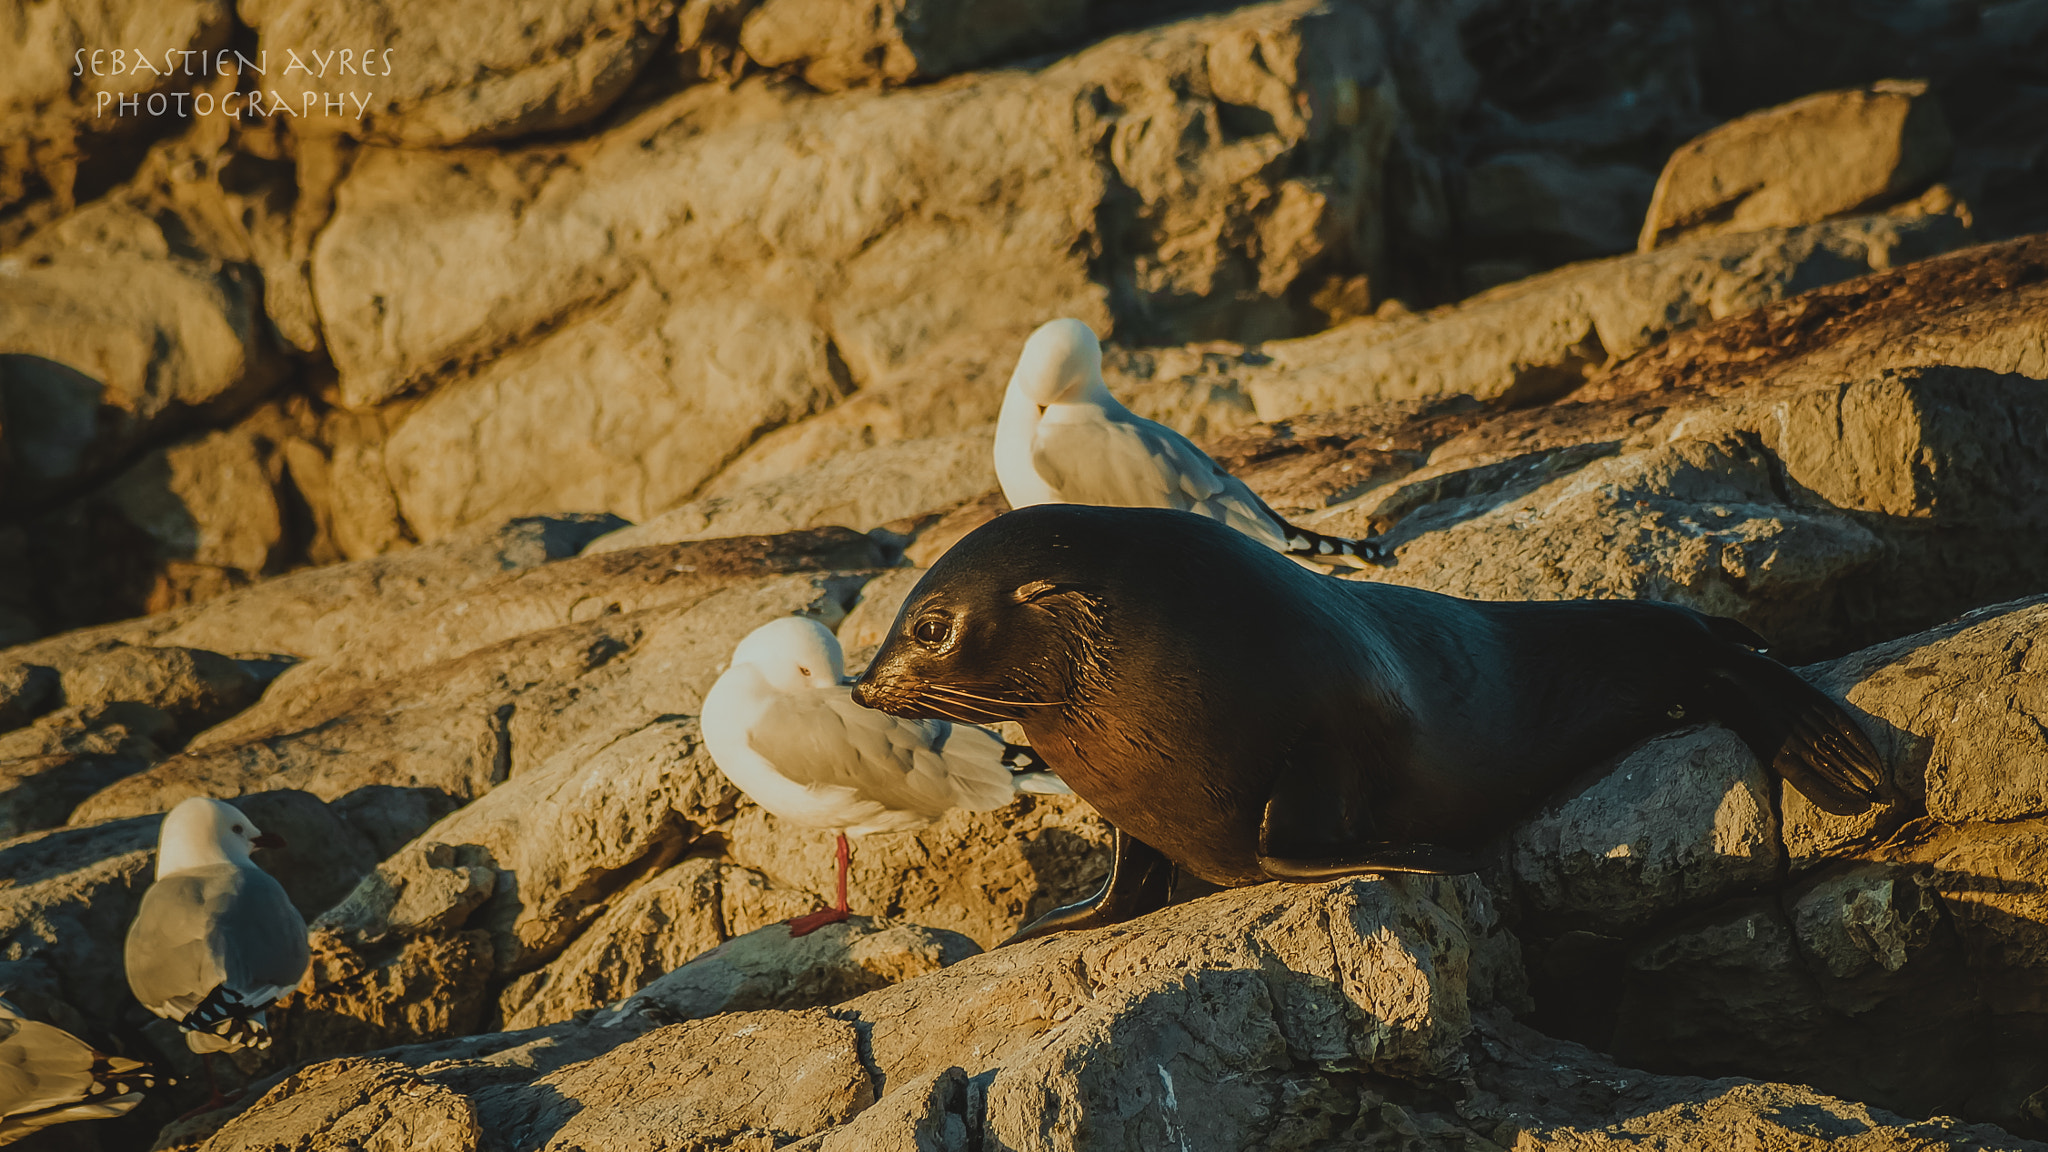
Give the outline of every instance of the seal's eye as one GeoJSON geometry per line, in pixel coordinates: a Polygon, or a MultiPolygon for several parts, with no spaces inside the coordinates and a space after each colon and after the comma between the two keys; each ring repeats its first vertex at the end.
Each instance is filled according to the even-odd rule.
{"type": "Polygon", "coordinates": [[[913,629],[913,635],[919,642],[929,645],[943,644],[952,632],[951,622],[942,617],[930,617],[918,622],[913,629]]]}

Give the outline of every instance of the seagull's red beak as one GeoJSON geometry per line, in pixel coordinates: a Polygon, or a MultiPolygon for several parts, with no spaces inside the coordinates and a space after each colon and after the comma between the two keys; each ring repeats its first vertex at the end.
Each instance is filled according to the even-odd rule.
{"type": "Polygon", "coordinates": [[[261,848],[280,849],[287,846],[286,839],[274,833],[264,833],[253,838],[251,842],[254,847],[261,848]]]}

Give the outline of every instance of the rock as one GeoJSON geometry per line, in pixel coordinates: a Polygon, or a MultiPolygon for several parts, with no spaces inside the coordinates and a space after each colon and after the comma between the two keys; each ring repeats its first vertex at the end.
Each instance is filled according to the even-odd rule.
{"type": "MultiPolygon", "coordinates": [[[[1813,670],[1816,683],[1842,696],[1867,718],[1865,727],[1893,765],[1895,788],[1923,806],[1928,817],[1943,824],[2000,823],[2048,815],[2048,746],[2043,743],[2041,721],[2048,714],[2033,653],[2035,637],[2048,628],[2048,600],[2036,597],[1980,610],[1938,628],[1865,649],[1813,670]]],[[[1795,869],[1807,867],[1880,829],[1874,816],[1838,818],[1788,795],[1784,808],[1787,851],[1795,869]]]]}
{"type": "Polygon", "coordinates": [[[988,490],[994,479],[992,429],[947,438],[901,441],[835,457],[777,479],[746,483],[728,471],[706,489],[706,496],[593,542],[588,549],[594,553],[673,542],[752,533],[780,533],[838,524],[864,530],[898,519],[959,504],[988,490]]]}
{"type": "Polygon", "coordinates": [[[1857,862],[1832,871],[1810,886],[1791,907],[1791,920],[1803,952],[1814,959],[1829,976],[1842,981],[1879,969],[1888,973],[1898,972],[1931,944],[1941,921],[1940,902],[1933,890],[1933,877],[1920,871],[1857,862]]]}
{"type": "MultiPolygon", "coordinates": [[[[1477,1096],[1456,1110],[1456,1119],[1480,1129],[1502,1146],[1533,1150],[1620,1150],[1649,1144],[1677,1152],[1703,1152],[1726,1147],[1791,1148],[1841,1145],[1888,1152],[1916,1149],[2037,1149],[2042,1146],[1983,1124],[1967,1124],[1946,1116],[1914,1121],[1853,1100],[1831,1097],[1803,1085],[1656,1075],[1621,1067],[1577,1045],[1552,1041],[1496,1013],[1477,1022],[1486,1059],[1475,1061],[1477,1096]]],[[[1394,1118],[1405,1136],[1435,1118],[1426,1113],[1394,1118]]],[[[1474,1148],[1471,1139],[1439,1146],[1474,1148]]]]}
{"type": "Polygon", "coordinates": [[[216,0],[187,0],[172,4],[53,4],[12,12],[0,30],[0,43],[6,43],[10,66],[0,88],[0,149],[10,157],[0,181],[0,209],[39,222],[65,213],[99,192],[100,171],[133,158],[153,132],[142,114],[152,110],[147,97],[157,93],[159,114],[169,113],[173,98],[205,85],[194,73],[182,73],[177,63],[228,45],[234,24],[233,6],[216,0]],[[51,199],[41,212],[31,201],[41,193],[51,199]],[[164,57],[162,52],[192,52],[190,58],[164,57]],[[136,59],[147,53],[148,67],[136,59]]]}
{"type": "Polygon", "coordinates": [[[17,513],[108,472],[147,445],[252,401],[275,384],[279,367],[264,338],[255,268],[193,257],[173,222],[170,234],[157,220],[123,203],[88,206],[8,253],[0,289],[0,392],[6,396],[7,501],[17,513]],[[119,294],[105,291],[110,283],[125,287],[119,294]]]}
{"type": "Polygon", "coordinates": [[[1080,0],[1044,0],[1028,4],[993,2],[924,6],[893,0],[764,0],[745,18],[738,41],[751,59],[766,67],[796,69],[810,85],[829,92],[867,84],[903,84],[916,79],[936,78],[1077,37],[1086,27],[1086,4],[1080,0]]]}
{"type": "Polygon", "coordinates": [[[1648,349],[1669,333],[1712,319],[1732,316],[1810,288],[1951,249],[1965,242],[1965,230],[1950,216],[1904,221],[1878,216],[1761,233],[1707,238],[1662,251],[1567,266],[1474,297],[1440,314],[1394,320],[1359,319],[1314,336],[1262,345],[1263,363],[1247,366],[1240,376],[1265,421],[1359,405],[1464,394],[1505,404],[1525,404],[1564,395],[1597,370],[1648,349]]]}
{"type": "Polygon", "coordinates": [[[420,1076],[403,1065],[375,1059],[349,1059],[322,1064],[297,1073],[266,1094],[253,1108],[229,1122],[203,1146],[213,1152],[289,1147],[309,1151],[357,1147],[367,1148],[431,1147],[449,1152],[478,1152],[487,1147],[471,1100],[420,1076]],[[289,1120],[267,1110],[265,1105],[290,1100],[289,1120]]]}
{"type": "Polygon", "coordinates": [[[972,1147],[969,1134],[974,1117],[968,1077],[956,1066],[891,1089],[879,1102],[855,1116],[849,1123],[791,1146],[810,1152],[855,1152],[861,1149],[886,1147],[923,1152],[963,1152],[972,1147]]]}
{"type": "Polygon", "coordinates": [[[319,129],[358,132],[368,138],[411,147],[442,147],[489,142],[581,125],[601,113],[620,96],[657,49],[675,8],[674,0],[596,0],[571,6],[509,3],[493,11],[486,26],[453,22],[445,9],[395,2],[365,6],[313,0],[268,0],[243,15],[262,32],[260,47],[290,70],[281,78],[291,101],[312,95],[319,129]]]}
{"type": "Polygon", "coordinates": [[[283,520],[271,477],[251,437],[238,431],[211,433],[195,441],[154,452],[113,480],[103,494],[123,518],[153,543],[154,559],[168,570],[157,578],[147,605],[153,611],[208,597],[185,590],[201,576],[186,565],[211,573],[217,586],[235,587],[267,574],[283,536],[283,520]]]}
{"type": "Polygon", "coordinates": [[[301,990],[272,1009],[285,1050],[298,1060],[477,1031],[490,1008],[491,938],[487,930],[463,928],[468,915],[495,891],[498,875],[486,851],[417,841],[362,879],[344,900],[310,924],[311,965],[301,990]]]}
{"type": "Polygon", "coordinates": [[[120,645],[65,668],[61,677],[66,706],[83,711],[103,710],[121,703],[143,705],[159,710],[171,719],[181,735],[188,737],[248,707],[262,692],[263,686],[244,663],[204,649],[120,645]]]}
{"type": "Polygon", "coordinates": [[[1550,152],[1509,152],[1472,166],[1465,174],[1464,205],[1469,233],[1492,253],[1518,250],[1533,254],[1543,267],[1570,260],[1595,258],[1632,250],[1635,242],[1626,221],[1637,219],[1649,202],[1655,178],[1630,164],[1579,165],[1550,152]]]}
{"type": "MultiPolygon", "coordinates": [[[[1638,452],[1601,458],[1552,480],[1545,469],[1533,469],[1533,481],[1428,505],[1403,520],[1391,538],[1399,542],[1399,562],[1382,580],[1481,599],[1543,599],[1617,596],[1663,600],[1742,620],[1788,650],[1805,652],[1841,639],[1834,603],[1846,586],[1886,554],[1883,540],[1851,516],[1791,505],[1776,494],[1771,456],[1745,437],[1731,434],[1711,439],[1674,439],[1638,452]]],[[[1305,517],[1319,531],[1363,536],[1371,514],[1360,508],[1347,515],[1305,517]]]]}
{"type": "Polygon", "coordinates": [[[0,844],[0,925],[0,983],[9,989],[8,997],[30,1014],[76,1031],[105,1033],[134,1003],[126,983],[120,948],[106,943],[121,941],[151,880],[158,819],[143,818],[93,827],[32,832],[0,844]]]}
{"type": "Polygon", "coordinates": [[[1674,393],[1725,397],[1759,379],[1800,385],[1837,384],[1917,367],[1971,368],[2048,380],[2048,343],[2044,343],[2042,309],[2048,297],[2048,238],[2036,236],[1971,248],[1824,286],[1683,332],[1641,353],[1574,395],[1588,401],[1674,393]]]}
{"type": "MultiPolygon", "coordinates": [[[[313,254],[313,284],[347,407],[371,408],[412,387],[430,390],[385,448],[408,521],[423,536],[542,497],[530,469],[500,457],[495,446],[538,446],[590,479],[575,492],[554,485],[546,500],[590,499],[631,512],[671,507],[756,436],[859,393],[1011,358],[1026,331],[1046,315],[1076,314],[1107,330],[1111,314],[1144,317],[1144,339],[1290,331],[1297,323],[1286,293],[1333,267],[1378,262],[1377,231],[1350,225],[1374,198],[1395,103],[1370,16],[1293,0],[1111,40],[1038,72],[1006,71],[899,93],[791,100],[781,117],[701,123],[705,100],[692,88],[574,151],[493,158],[365,149],[349,173],[313,254]],[[1114,154],[1115,188],[1130,188],[1146,227],[1099,223],[1094,205],[1113,193],[1097,156],[1114,154]],[[434,238],[454,243],[424,276],[417,262],[389,258],[434,238]],[[808,172],[798,209],[779,191],[793,164],[808,172]],[[1113,246],[1091,262],[1077,245],[1100,228],[1113,246]],[[1192,161],[1174,151],[1197,127],[1209,145],[1192,161]],[[875,186],[902,194],[870,203],[875,186]],[[991,138],[992,121],[1019,127],[991,138]]],[[[1001,388],[991,388],[984,409],[880,439],[953,434],[989,421],[1001,388]]]]}
{"type": "MultiPolygon", "coordinates": [[[[848,884],[851,908],[858,914],[890,920],[905,920],[965,935],[984,948],[995,946],[1037,915],[1098,890],[1107,869],[1107,826],[1078,798],[1024,794],[1003,809],[979,813],[954,810],[917,832],[863,836],[852,847],[848,884]]],[[[828,897],[834,890],[833,832],[790,825],[745,802],[726,829],[730,861],[763,874],[778,886],[828,897]]]]}
{"type": "MultiPolygon", "coordinates": [[[[362,628],[338,649],[286,671],[267,695],[263,710],[208,734],[208,743],[220,743],[323,706],[321,701],[372,682],[551,628],[659,608],[687,610],[737,581],[782,573],[813,573],[878,568],[883,558],[873,539],[845,529],[830,528],[775,536],[753,536],[629,550],[569,559],[527,570],[508,572],[452,595],[394,611],[362,628]]],[[[586,551],[621,534],[613,531],[591,542],[586,551]]],[[[857,580],[832,578],[829,586],[854,585],[857,580]]]]}
{"type": "Polygon", "coordinates": [[[738,639],[767,617],[805,611],[843,615],[843,601],[859,582],[799,574],[739,581],[695,603],[655,607],[527,633],[421,668],[315,698],[302,710],[244,714],[233,729],[97,793],[73,812],[74,823],[166,809],[189,795],[229,796],[281,787],[301,788],[335,801],[364,786],[394,785],[435,791],[463,804],[567,748],[594,739],[601,743],[645,727],[655,716],[693,714],[738,639]]]}
{"type": "Polygon", "coordinates": [[[864,917],[857,917],[793,939],[786,925],[774,924],[735,937],[640,988],[607,1018],[611,1023],[633,1015],[658,1024],[763,1008],[789,1009],[829,1005],[938,970],[982,951],[960,934],[929,929],[913,924],[878,925],[864,917]]]}
{"type": "Polygon", "coordinates": [[[1635,748],[1582,792],[1520,824],[1513,833],[1510,865],[1516,905],[1543,935],[1569,929],[1623,936],[1644,929],[1678,911],[1704,906],[1776,881],[1781,864],[1779,831],[1772,801],[1773,784],[1746,745],[1729,729],[1717,726],[1655,738],[1635,748]]]}
{"type": "Polygon", "coordinates": [[[62,699],[61,678],[55,669],[33,664],[10,663],[0,667],[0,732],[13,731],[55,708],[62,699]]]}
{"type": "Polygon", "coordinates": [[[1639,247],[1644,253],[1680,237],[1790,227],[1857,211],[1867,211],[1914,195],[1949,162],[1952,139],[1940,105],[1925,81],[1891,80],[1860,89],[1820,93],[1740,117],[1692,141],[1674,153],[1661,174],[1640,234],[1639,247]]]}
{"type": "Polygon", "coordinates": [[[522,518],[465,532],[444,542],[366,560],[281,576],[212,600],[134,620],[80,630],[7,650],[6,662],[39,664],[60,669],[114,644],[171,645],[230,652],[266,652],[306,658],[330,654],[357,629],[397,611],[433,601],[492,577],[575,554],[591,539],[624,525],[610,514],[522,518]]]}
{"type": "Polygon", "coordinates": [[[602,1059],[571,1066],[534,1082],[519,1116],[500,1114],[505,1122],[492,1133],[509,1146],[566,1150],[617,1141],[666,1141],[683,1122],[694,1137],[714,1147],[748,1137],[778,1145],[844,1123],[875,1100],[875,1090],[852,1025],[816,1010],[785,1013],[745,1013],[674,1025],[623,1046],[602,1059]]]}
{"type": "MultiPolygon", "coordinates": [[[[808,893],[772,889],[763,876],[710,859],[694,857],[607,901],[604,911],[550,964],[509,981],[498,1003],[507,1028],[525,1029],[565,1020],[586,1010],[614,1004],[642,990],[648,983],[719,947],[729,936],[747,933],[753,919],[767,909],[776,920],[810,911],[815,899],[808,893]]],[[[734,1008],[781,1007],[786,1004],[758,1001],[734,1008]]],[[[699,1012],[667,1017],[668,1021],[715,1013],[699,1012]]]]}

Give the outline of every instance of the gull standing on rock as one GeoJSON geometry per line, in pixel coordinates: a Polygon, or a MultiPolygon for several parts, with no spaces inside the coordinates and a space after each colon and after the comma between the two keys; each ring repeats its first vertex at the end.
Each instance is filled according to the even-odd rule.
{"type": "Polygon", "coordinates": [[[282,837],[262,833],[244,812],[218,800],[195,796],[180,803],[165,817],[160,834],[155,883],[146,892],[126,940],[126,972],[133,995],[153,1013],[180,1024],[190,1049],[201,1054],[271,1044],[263,1009],[298,985],[310,962],[306,924],[278,882],[249,859],[253,847],[283,847],[282,837]]]}
{"type": "Polygon", "coordinates": [[[1008,386],[996,433],[995,466],[1003,492],[1012,508],[1054,503],[1159,508],[1190,512],[1217,520],[1300,562],[1358,567],[1388,559],[1381,542],[1322,535],[1290,524],[1179,432],[1130,412],[1109,393],[1101,375],[1101,349],[1093,330],[1076,319],[1058,319],[1041,326],[1028,338],[1008,386]]]}
{"type": "Polygon", "coordinates": [[[142,1098],[142,1091],[155,1087],[157,1076],[141,1062],[101,1053],[63,1029],[26,1018],[7,1000],[0,998],[0,1145],[11,1143],[41,1128],[76,1120],[118,1117],[130,1111],[142,1098]]]}
{"type": "Polygon", "coordinates": [[[1038,770],[1028,748],[1007,744],[991,731],[966,723],[901,719],[854,704],[839,642],[830,630],[812,618],[792,616],[753,630],[735,649],[731,664],[706,695],[701,722],[705,743],[720,771],[764,809],[793,824],[837,830],[837,904],[789,921],[792,937],[847,918],[848,835],[915,830],[929,824],[949,809],[990,810],[1008,803],[1018,792],[1067,794],[1070,790],[1053,774],[1038,770]]]}

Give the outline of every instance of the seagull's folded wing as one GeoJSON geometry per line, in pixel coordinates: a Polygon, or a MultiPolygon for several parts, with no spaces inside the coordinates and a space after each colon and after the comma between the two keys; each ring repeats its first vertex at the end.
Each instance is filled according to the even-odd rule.
{"type": "Polygon", "coordinates": [[[1115,507],[1154,507],[1190,512],[1217,519],[1276,548],[1284,547],[1284,529],[1279,518],[1255,494],[1181,434],[1161,424],[1126,414],[1095,421],[1047,424],[1040,427],[1034,459],[1039,471],[1066,502],[1115,507]]]}
{"type": "Polygon", "coordinates": [[[749,731],[749,745],[788,779],[803,786],[849,788],[866,800],[933,819],[954,806],[978,810],[1001,806],[1015,794],[1008,768],[1001,763],[1002,743],[983,729],[940,721],[899,718],[854,704],[850,691],[830,688],[787,694],[749,731]]]}
{"type": "Polygon", "coordinates": [[[297,985],[308,963],[305,923],[276,881],[258,868],[225,863],[182,871],[162,878],[148,890],[127,939],[126,960],[130,985],[137,998],[155,1014],[183,1022],[216,988],[224,986],[238,1004],[260,1009],[297,985]]]}

